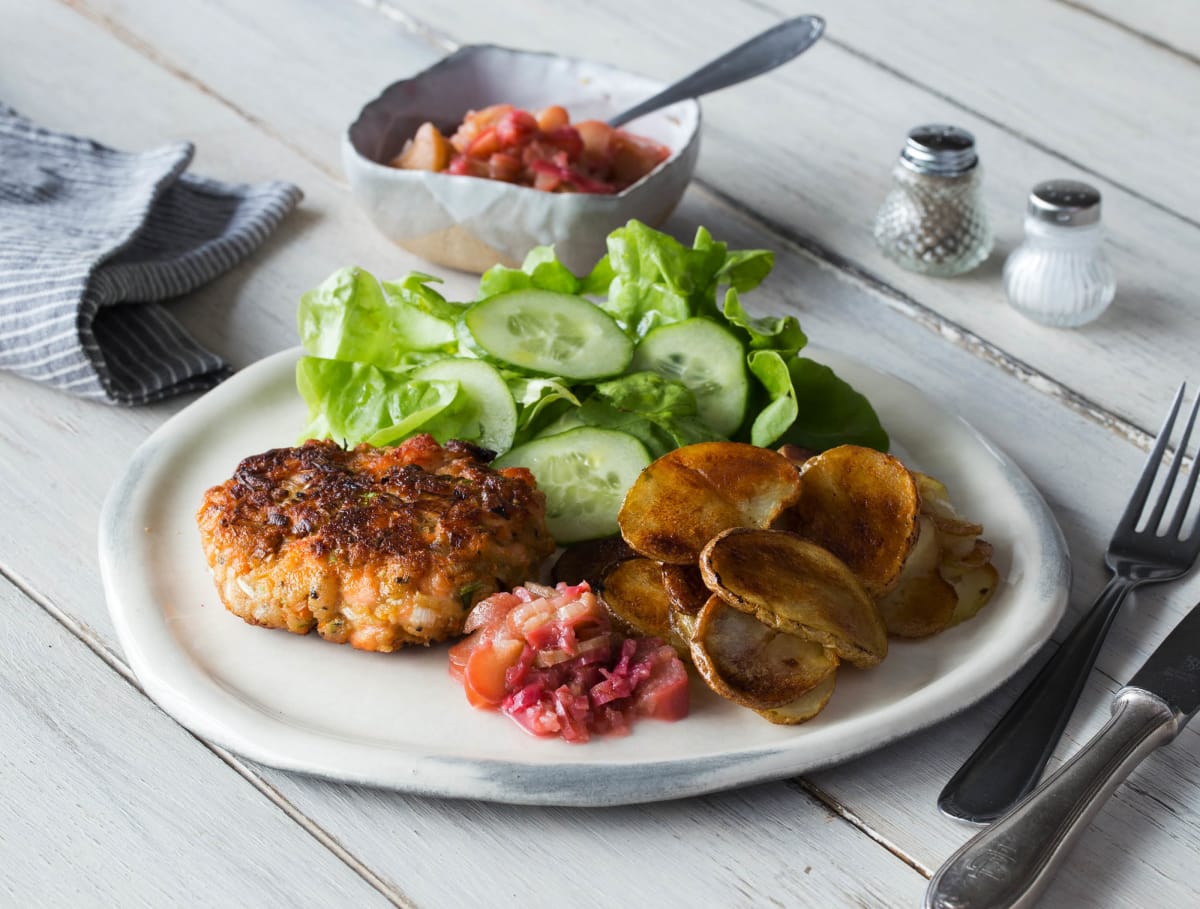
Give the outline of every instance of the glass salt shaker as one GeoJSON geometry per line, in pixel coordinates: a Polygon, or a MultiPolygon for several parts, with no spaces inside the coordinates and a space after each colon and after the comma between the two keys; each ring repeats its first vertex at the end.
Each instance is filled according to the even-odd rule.
{"type": "Polygon", "coordinates": [[[1022,314],[1043,324],[1056,327],[1075,327],[1096,319],[1110,304],[1115,294],[1114,275],[1103,250],[1100,222],[1101,195],[1094,187],[1078,181],[1052,180],[1035,185],[1029,198],[1025,218],[1025,240],[1007,259],[1004,269],[1004,284],[1010,304],[1022,314]]]}
{"type": "Polygon", "coordinates": [[[893,186],[877,214],[873,234],[882,252],[905,268],[928,275],[949,276],[964,273],[982,263],[991,251],[993,236],[980,194],[981,171],[972,133],[950,125],[929,124],[911,129],[893,174],[893,186]]]}

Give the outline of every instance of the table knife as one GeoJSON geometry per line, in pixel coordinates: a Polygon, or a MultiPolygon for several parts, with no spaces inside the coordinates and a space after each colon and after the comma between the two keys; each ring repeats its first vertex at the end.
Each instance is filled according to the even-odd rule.
{"type": "Polygon", "coordinates": [[[1011,810],[959,849],[932,877],[925,899],[925,909],[998,909],[1033,905],[1067,854],[1113,791],[1150,752],[1173,739],[1200,708],[1200,608],[1197,604],[1171,632],[1129,683],[1115,694],[1110,721],[1064,765],[1011,810]]]}

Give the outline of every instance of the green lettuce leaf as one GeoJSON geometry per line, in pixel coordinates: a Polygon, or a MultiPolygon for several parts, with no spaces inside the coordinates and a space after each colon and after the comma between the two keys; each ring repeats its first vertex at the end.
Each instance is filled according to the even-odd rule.
{"type": "Polygon", "coordinates": [[[301,438],[332,438],[346,445],[368,442],[373,445],[391,444],[417,431],[440,432],[445,440],[454,436],[445,431],[455,429],[458,423],[452,418],[459,391],[457,382],[435,381],[414,381],[405,373],[391,373],[368,364],[303,356],[297,365],[297,386],[309,409],[309,421],[301,438]]]}
{"type": "Polygon", "coordinates": [[[797,352],[807,344],[807,338],[803,332],[797,319],[792,316],[751,318],[742,307],[736,288],[730,287],[726,293],[723,314],[729,323],[749,337],[749,346],[752,350],[765,349],[777,350],[786,356],[797,352]]]}
{"type": "MultiPolygon", "coordinates": [[[[658,326],[699,316],[720,320],[723,316],[716,302],[719,286],[728,285],[736,291],[750,290],[764,279],[773,266],[773,254],[762,250],[729,252],[725,243],[715,241],[705,228],[700,227],[690,248],[671,237],[634,220],[609,235],[607,260],[613,276],[608,285],[608,299],[602,304],[636,340],[658,326]]],[[[789,332],[787,344],[793,342],[789,332]]]]}
{"type": "Polygon", "coordinates": [[[758,379],[766,393],[768,403],[759,411],[750,428],[750,442],[756,446],[768,447],[783,435],[796,419],[798,412],[796,397],[788,365],[780,353],[773,350],[762,350],[751,353],[748,358],[748,366],[753,375],[758,379]]]}
{"type": "Polygon", "coordinates": [[[698,419],[694,394],[683,384],[651,372],[639,372],[598,384],[593,395],[580,408],[579,416],[587,424],[626,431],[636,436],[646,445],[652,456],[657,457],[676,447],[703,441],[718,440],[724,438],[698,419]]]}
{"type": "Polygon", "coordinates": [[[585,401],[578,410],[568,415],[565,420],[555,424],[556,431],[564,431],[575,423],[624,432],[640,440],[652,458],[657,458],[676,447],[670,435],[652,421],[639,414],[622,411],[599,399],[592,398],[585,401]]]}
{"type": "Polygon", "coordinates": [[[826,366],[802,357],[794,357],[787,363],[799,415],[782,436],[781,441],[819,450],[842,444],[856,444],[887,452],[889,439],[869,401],[826,366]]]}
{"type": "Polygon", "coordinates": [[[597,263],[592,270],[582,281],[578,292],[583,295],[590,296],[605,296],[609,294],[610,287],[615,275],[609,256],[605,254],[597,263]]]}
{"type": "Polygon", "coordinates": [[[717,283],[727,285],[740,293],[754,289],[765,279],[774,267],[774,253],[765,250],[728,251],[725,261],[717,275],[717,283]]]}
{"type": "Polygon", "coordinates": [[[668,235],[654,230],[640,222],[633,220],[608,236],[608,260],[614,274],[605,308],[638,340],[659,325],[683,320],[715,309],[715,279],[726,257],[725,244],[714,244],[705,230],[697,238],[698,247],[689,248],[668,235]]]}
{"type": "Polygon", "coordinates": [[[553,246],[541,246],[533,249],[528,253],[520,269],[513,269],[498,265],[492,267],[481,276],[478,298],[483,299],[497,294],[531,288],[571,294],[581,293],[581,282],[556,257],[553,246]]]}
{"type": "Polygon", "coordinates": [[[514,442],[514,447],[534,437],[549,424],[569,410],[580,406],[580,401],[561,378],[535,378],[505,371],[504,377],[518,410],[517,430],[514,442]]]}
{"type": "Polygon", "coordinates": [[[683,383],[649,371],[642,371],[599,383],[595,388],[595,395],[618,408],[664,419],[678,417],[693,416],[698,412],[694,394],[683,383]]]}
{"type": "Polygon", "coordinates": [[[427,284],[439,279],[418,273],[410,274],[399,282],[380,283],[370,273],[358,268],[342,268],[301,298],[298,319],[301,341],[308,353],[318,358],[371,364],[386,370],[402,369],[407,354],[417,351],[453,352],[456,345],[454,324],[458,308],[448,302],[427,284]]]}

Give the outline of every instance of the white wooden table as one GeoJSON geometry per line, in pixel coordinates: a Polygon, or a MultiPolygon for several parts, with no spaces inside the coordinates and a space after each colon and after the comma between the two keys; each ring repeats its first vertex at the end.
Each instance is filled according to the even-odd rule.
{"type": "MultiPolygon", "coordinates": [[[[661,0],[657,3],[436,0],[258,0],[0,0],[0,98],[40,123],[136,150],[183,138],[197,142],[194,172],[232,180],[289,179],[304,187],[306,202],[251,261],[173,307],[202,340],[240,366],[293,344],[296,297],[342,263],[394,276],[422,264],[377,236],[351,202],[338,162],[339,132],[378,89],[464,43],[490,42],[593,57],[667,80],[787,15],[817,11],[828,18],[828,36],[799,62],[703,101],[706,120],[698,177],[667,228],[685,237],[701,222],[735,245],[778,250],[777,272],[753,300],[758,311],[795,311],[811,336],[912,381],[981,428],[1031,475],[1060,520],[1075,563],[1072,619],[1103,583],[1100,556],[1170,393],[1183,376],[1200,382],[1200,9],[1193,0],[1015,0],[1003,5],[941,0],[839,0],[820,10],[776,0],[661,0]],[[876,253],[868,229],[906,129],[936,119],[963,125],[977,135],[999,250],[966,278],[939,281],[903,272],[876,253]],[[1004,305],[999,264],[1019,238],[1023,201],[1032,183],[1054,176],[1083,178],[1101,188],[1119,293],[1103,319],[1076,332],[1043,330],[1004,305]]],[[[83,402],[0,373],[0,572],[0,904],[7,906],[614,906],[917,906],[930,873],[972,832],[935,811],[935,794],[1028,679],[1034,666],[961,716],[846,765],[793,779],[680,802],[604,810],[537,809],[425,799],[331,783],[256,766],[190,735],[143,696],[116,643],[97,576],[96,527],[102,497],[137,445],[187,400],[127,411],[83,402]]],[[[1103,811],[1045,900],[1050,907],[1200,906],[1200,731],[1190,730],[1139,769],[1103,811]]],[[[1058,763],[1105,721],[1110,696],[1200,594],[1200,576],[1140,593],[1118,620],[1055,759],[1058,763]]],[[[450,291],[470,294],[473,278],[450,275],[450,291]]]]}

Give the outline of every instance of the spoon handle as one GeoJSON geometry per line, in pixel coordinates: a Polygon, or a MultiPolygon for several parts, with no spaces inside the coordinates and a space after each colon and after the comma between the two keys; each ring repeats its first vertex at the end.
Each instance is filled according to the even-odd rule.
{"type": "Polygon", "coordinates": [[[817,41],[824,32],[825,21],[819,16],[800,16],[774,26],[669,86],[661,92],[608,120],[609,125],[617,127],[645,114],[685,99],[694,98],[749,79],[773,69],[797,56],[817,41]]]}

